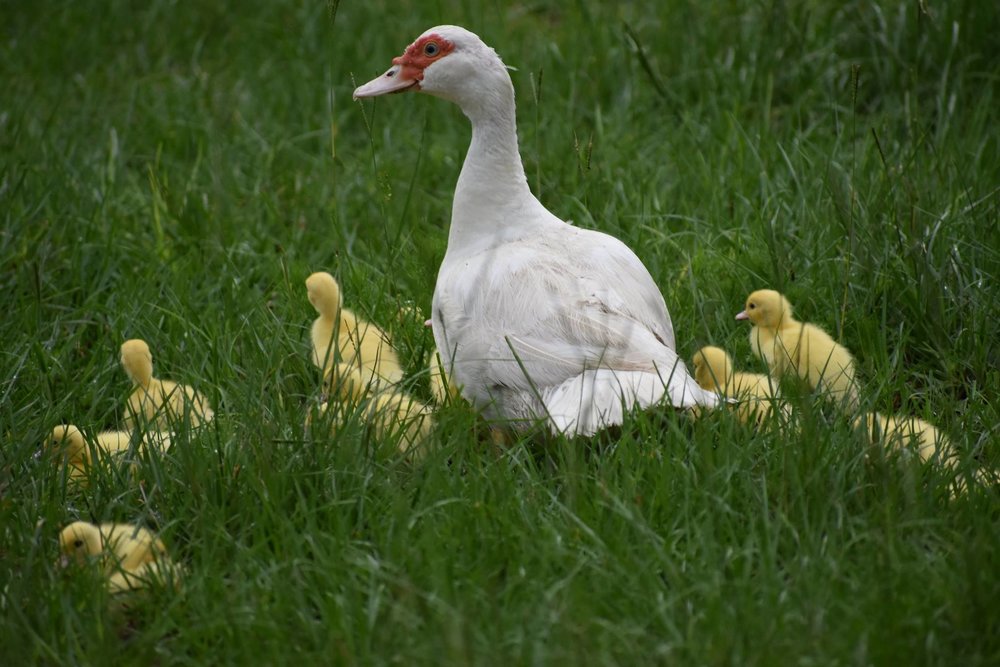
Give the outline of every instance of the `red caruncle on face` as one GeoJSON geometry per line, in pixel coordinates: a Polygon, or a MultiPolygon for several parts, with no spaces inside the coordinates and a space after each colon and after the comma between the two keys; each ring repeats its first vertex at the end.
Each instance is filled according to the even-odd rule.
{"type": "Polygon", "coordinates": [[[393,59],[392,64],[400,66],[399,76],[404,79],[419,81],[423,80],[424,69],[433,63],[454,50],[454,44],[448,40],[441,37],[436,34],[432,34],[420,38],[409,46],[402,55],[393,59]]]}

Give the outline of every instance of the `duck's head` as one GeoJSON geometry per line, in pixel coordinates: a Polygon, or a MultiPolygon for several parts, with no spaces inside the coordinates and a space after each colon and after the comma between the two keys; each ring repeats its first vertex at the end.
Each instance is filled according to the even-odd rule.
{"type": "Polygon", "coordinates": [[[332,275],[326,272],[317,272],[310,275],[306,280],[307,295],[310,302],[318,312],[333,316],[342,306],[342,297],[339,285],[332,275]]]}
{"type": "Polygon", "coordinates": [[[719,387],[723,387],[727,385],[732,366],[729,355],[722,348],[711,346],[702,347],[694,356],[693,363],[695,380],[702,388],[713,391],[719,387]]]}
{"type": "Polygon", "coordinates": [[[67,459],[71,461],[79,459],[82,455],[86,447],[85,440],[82,433],[76,426],[63,424],[55,427],[49,437],[44,444],[44,450],[51,452],[60,452],[65,455],[67,459]]]}
{"type": "Polygon", "coordinates": [[[512,89],[506,67],[493,49],[488,46],[475,34],[459,26],[443,25],[427,30],[405,49],[404,54],[392,60],[392,66],[384,74],[354,90],[354,99],[371,97],[414,90],[429,93],[456,103],[469,113],[479,99],[512,89]]]}
{"type": "Polygon", "coordinates": [[[122,344],[120,352],[120,360],[123,368],[136,385],[147,386],[152,378],[153,362],[150,349],[146,342],[140,339],[129,339],[122,344]]]}
{"type": "Polygon", "coordinates": [[[757,326],[768,328],[776,328],[786,321],[790,320],[792,316],[792,307],[788,300],[779,292],[772,290],[759,290],[750,294],[746,302],[744,310],[734,317],[738,320],[748,320],[757,326]]]}
{"type": "Polygon", "coordinates": [[[99,529],[94,525],[81,521],[77,521],[63,528],[59,536],[60,551],[62,555],[60,563],[64,566],[72,562],[83,563],[90,556],[99,555],[102,551],[102,543],[99,529]]]}

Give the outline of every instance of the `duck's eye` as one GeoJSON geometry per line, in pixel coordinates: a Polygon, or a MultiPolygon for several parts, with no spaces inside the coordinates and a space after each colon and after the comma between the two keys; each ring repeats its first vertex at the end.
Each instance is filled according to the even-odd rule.
{"type": "Polygon", "coordinates": [[[429,57],[433,57],[439,54],[439,46],[434,42],[428,42],[424,48],[424,54],[429,57]]]}
{"type": "Polygon", "coordinates": [[[74,547],[76,548],[80,548],[82,547],[84,543],[82,539],[78,539],[74,541],[74,547]]]}
{"type": "Polygon", "coordinates": [[[751,310],[756,308],[756,304],[752,303],[750,304],[749,305],[749,309],[751,309],[751,310]]]}

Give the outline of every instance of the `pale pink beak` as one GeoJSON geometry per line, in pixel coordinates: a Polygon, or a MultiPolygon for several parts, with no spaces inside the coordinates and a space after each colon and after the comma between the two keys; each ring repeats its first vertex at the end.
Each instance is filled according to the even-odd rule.
{"type": "Polygon", "coordinates": [[[432,319],[428,319],[424,322],[424,326],[428,328],[432,327],[433,320],[432,319]]]}
{"type": "Polygon", "coordinates": [[[352,95],[354,99],[374,97],[387,94],[403,92],[419,84],[419,80],[412,77],[413,72],[412,68],[407,68],[396,63],[386,73],[357,88],[352,95]]]}
{"type": "Polygon", "coordinates": [[[750,318],[745,310],[740,312],[735,316],[736,321],[737,320],[746,320],[750,318]]]}

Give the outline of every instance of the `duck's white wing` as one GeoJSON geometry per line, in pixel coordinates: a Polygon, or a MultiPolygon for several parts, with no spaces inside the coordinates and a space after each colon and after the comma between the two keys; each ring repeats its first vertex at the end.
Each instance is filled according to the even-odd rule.
{"type": "Polygon", "coordinates": [[[498,264],[491,303],[497,306],[498,323],[506,338],[502,343],[509,351],[511,342],[517,342],[516,349],[526,360],[537,361],[546,385],[583,371],[581,365],[627,370],[653,370],[653,362],[665,354],[671,366],[676,358],[673,328],[662,295],[646,269],[631,250],[615,238],[598,232],[564,227],[554,233],[520,244],[511,244],[505,255],[519,257],[518,263],[498,264]],[[546,363],[570,367],[567,374],[556,372],[556,378],[543,370],[546,363]]]}
{"type": "Polygon", "coordinates": [[[595,270],[580,280],[579,290],[602,308],[609,308],[639,322],[651,331],[663,344],[671,349],[676,349],[676,341],[671,319],[660,290],[643,264],[630,248],[616,238],[596,231],[578,230],[565,250],[580,257],[595,270]]]}
{"type": "Polygon", "coordinates": [[[551,425],[561,431],[589,435],[606,426],[621,423],[625,413],[634,406],[645,408],[663,402],[679,407],[717,404],[718,396],[699,387],[675,351],[665,345],[654,332],[630,317],[609,310],[606,303],[587,301],[574,308],[567,308],[556,317],[542,322],[541,330],[535,335],[508,335],[494,355],[498,360],[504,352],[515,357],[515,363],[494,364],[495,378],[501,386],[526,386],[538,395],[551,425]]]}
{"type": "MultiPolygon", "coordinates": [[[[439,346],[457,350],[455,372],[465,386],[531,392],[543,403],[554,426],[586,434],[610,423],[620,423],[624,411],[636,403],[644,408],[665,398],[673,405],[715,404],[717,396],[698,387],[673,349],[673,330],[661,294],[643,265],[625,245],[603,234],[573,229],[572,233],[507,245],[504,250],[466,262],[462,272],[443,274],[436,297],[441,323],[434,327],[439,346]]],[[[482,394],[469,400],[483,399],[482,394]]]]}

